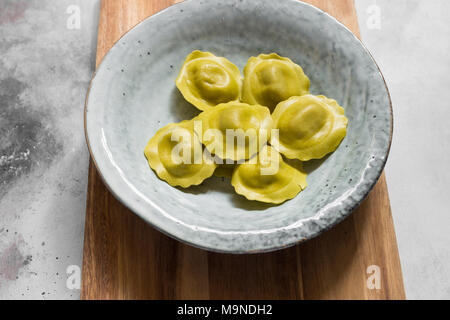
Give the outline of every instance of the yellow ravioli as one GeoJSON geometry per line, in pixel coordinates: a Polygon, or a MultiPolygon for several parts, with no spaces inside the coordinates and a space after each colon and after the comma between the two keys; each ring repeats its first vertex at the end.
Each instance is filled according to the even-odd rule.
{"type": "Polygon", "coordinates": [[[286,100],[293,96],[300,96],[309,93],[310,80],[304,73],[301,67],[288,58],[282,57],[275,53],[269,54],[261,54],[257,57],[251,57],[248,61],[244,69],[244,81],[243,86],[242,101],[251,104],[257,104],[268,107],[272,111],[279,102],[286,100]]]}
{"type": "Polygon", "coordinates": [[[194,131],[199,135],[203,137],[203,143],[210,153],[222,159],[228,159],[234,161],[242,161],[251,157],[257,153],[266,143],[270,137],[270,131],[272,128],[272,118],[268,108],[256,105],[250,105],[238,102],[230,102],[225,104],[221,104],[212,109],[202,112],[197,118],[202,121],[201,131],[196,125],[194,131]]]}
{"type": "Polygon", "coordinates": [[[238,194],[245,196],[249,200],[254,200],[262,202],[278,204],[293,198],[307,186],[306,179],[307,175],[284,162],[280,154],[273,148],[266,146],[261,151],[257,158],[249,160],[244,163],[237,166],[232,175],[232,184],[238,194]]]}
{"type": "Polygon", "coordinates": [[[187,57],[176,80],[176,85],[186,100],[199,109],[204,111],[214,107],[218,104],[233,101],[238,101],[240,98],[242,79],[239,69],[232,63],[224,57],[218,57],[211,53],[196,50],[187,56],[187,57]]]}
{"type": "Polygon", "coordinates": [[[173,186],[180,186],[184,188],[202,183],[205,179],[213,175],[216,165],[212,159],[206,158],[203,155],[201,142],[194,133],[193,128],[193,120],[188,120],[180,123],[170,124],[158,130],[154,137],[151,138],[145,149],[145,155],[151,168],[154,170],[160,179],[164,180],[173,186]]]}
{"type": "Polygon", "coordinates": [[[274,128],[279,129],[279,151],[288,158],[306,161],[312,159],[319,159],[331,152],[335,151],[345,136],[348,120],[344,114],[344,110],[335,100],[329,99],[324,96],[304,95],[300,97],[293,97],[285,101],[278,104],[272,115],[274,123],[274,128]]]}

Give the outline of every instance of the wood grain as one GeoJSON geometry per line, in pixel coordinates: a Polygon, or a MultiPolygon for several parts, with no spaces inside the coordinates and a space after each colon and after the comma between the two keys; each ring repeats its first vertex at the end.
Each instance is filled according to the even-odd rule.
{"type": "MultiPolygon", "coordinates": [[[[89,172],[81,299],[291,299],[404,299],[404,289],[386,182],[383,174],[375,188],[360,207],[347,219],[339,225],[321,236],[302,245],[272,253],[252,255],[231,255],[211,253],[182,244],[156,231],[118,202],[106,188],[91,160],[89,172]],[[367,275],[366,270],[371,264],[381,267],[381,290],[369,290],[366,285],[367,275]]],[[[120,36],[144,18],[178,1],[162,0],[102,0],[98,36],[97,65],[109,49],[120,36]]],[[[353,0],[309,0],[309,2],[330,13],[346,25],[359,37],[359,30],[353,0]]]]}

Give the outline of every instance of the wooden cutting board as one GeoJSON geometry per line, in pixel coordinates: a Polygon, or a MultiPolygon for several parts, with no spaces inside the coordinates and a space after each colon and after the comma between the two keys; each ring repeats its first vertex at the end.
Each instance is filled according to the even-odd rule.
{"type": "MultiPolygon", "coordinates": [[[[106,188],[91,160],[89,172],[81,298],[86,299],[335,299],[404,299],[405,295],[387,188],[384,174],[362,205],[348,218],[333,229],[306,243],[273,253],[250,255],[234,255],[211,253],[185,245],[162,234],[151,227],[118,202],[106,188]],[[380,289],[369,289],[367,285],[367,268],[373,265],[380,267],[380,289]]],[[[98,33],[97,65],[116,40],[128,30],[146,17],[176,2],[169,0],[102,0],[98,33]]],[[[311,0],[307,1],[328,12],[346,25],[359,37],[359,29],[353,0],[311,0]]]]}

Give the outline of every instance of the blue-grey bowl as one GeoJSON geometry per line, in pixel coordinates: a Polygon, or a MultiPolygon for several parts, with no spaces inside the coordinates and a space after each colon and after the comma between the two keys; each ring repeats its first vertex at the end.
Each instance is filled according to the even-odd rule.
{"type": "Polygon", "coordinates": [[[85,114],[86,135],[90,152],[99,172],[112,193],[130,209],[154,227],[175,238],[198,247],[219,252],[246,253],[276,250],[313,238],[345,218],[358,206],[378,180],[387,159],[392,135],[392,112],[389,94],[379,69],[369,53],[355,36],[334,18],[313,6],[294,0],[274,1],[270,0],[248,1],[231,0],[209,1],[189,0],[168,8],[148,18],[135,27],[117,42],[105,57],[93,78],[87,100],[85,114]],[[276,207],[249,201],[235,193],[227,179],[211,177],[201,185],[184,190],[172,187],[159,179],[149,167],[143,153],[146,144],[159,128],[169,123],[191,118],[199,112],[183,99],[175,86],[175,80],[186,56],[195,49],[205,50],[228,58],[242,70],[248,58],[263,53],[277,52],[301,65],[311,81],[311,92],[336,99],[344,108],[349,121],[348,134],[337,150],[325,159],[308,163],[308,187],[294,199],[276,207]]]}

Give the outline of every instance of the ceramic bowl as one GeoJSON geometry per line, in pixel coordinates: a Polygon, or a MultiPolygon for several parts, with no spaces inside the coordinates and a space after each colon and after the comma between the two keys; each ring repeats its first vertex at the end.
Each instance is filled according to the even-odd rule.
{"type": "Polygon", "coordinates": [[[392,132],[392,115],[389,94],[380,71],[371,56],[358,39],[346,28],[331,16],[312,6],[295,0],[274,1],[270,0],[248,1],[230,0],[208,1],[189,0],[168,8],[148,18],[131,30],[115,44],[103,60],[92,81],[86,105],[85,118],[86,134],[90,152],[101,175],[113,194],[131,210],[160,231],[189,244],[213,251],[236,253],[250,253],[280,249],[312,238],[341,221],[362,201],[377,181],[385,164],[389,150],[392,132]],[[169,123],[191,118],[198,114],[198,110],[184,100],[175,85],[175,80],[186,56],[195,49],[205,50],[228,58],[242,70],[248,58],[263,53],[277,52],[301,65],[311,81],[311,92],[336,99],[344,108],[349,121],[348,134],[336,151],[324,159],[307,163],[306,168],[309,172],[307,189],[291,200],[275,206],[249,201],[235,193],[229,180],[212,177],[199,186],[186,189],[174,188],[159,179],[149,167],[143,152],[148,141],[158,129],[169,123]]]}

